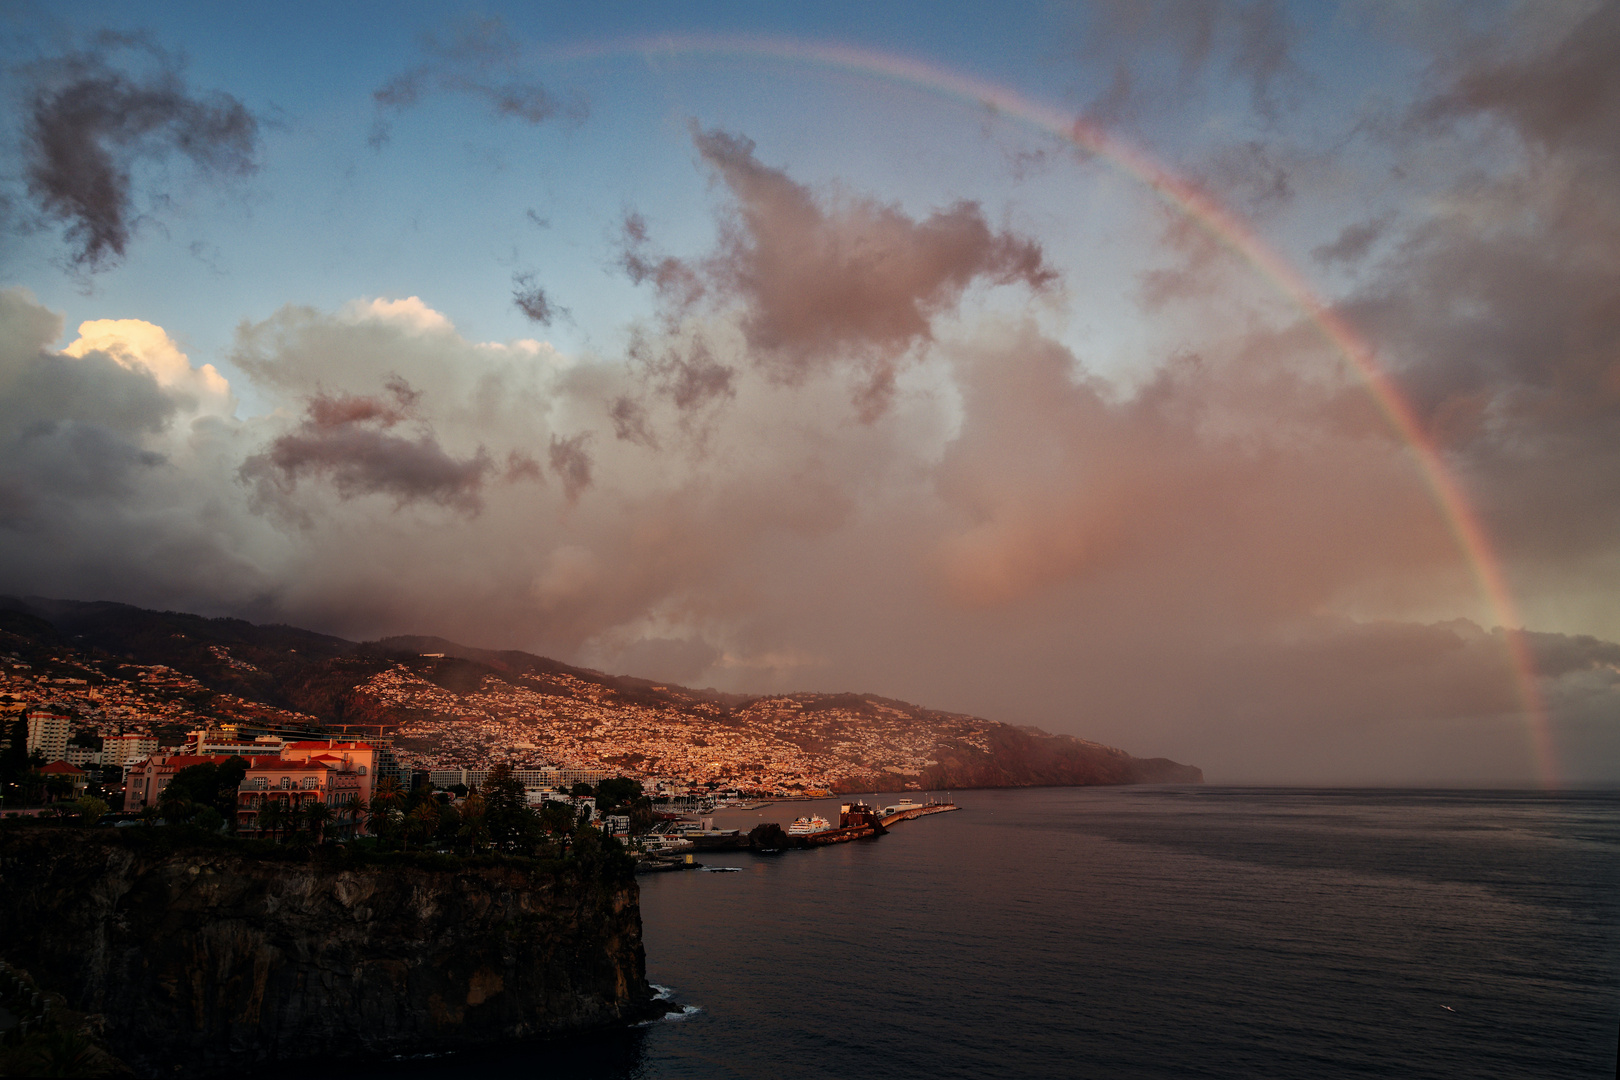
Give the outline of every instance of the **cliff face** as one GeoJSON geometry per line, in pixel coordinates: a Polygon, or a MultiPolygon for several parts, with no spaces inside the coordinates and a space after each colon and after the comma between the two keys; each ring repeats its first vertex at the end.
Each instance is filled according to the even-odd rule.
{"type": "Polygon", "coordinates": [[[498,864],[438,868],[263,860],[216,845],[170,851],[104,830],[0,829],[0,951],[85,1011],[104,1015],[107,1044],[142,1075],[206,1075],[228,1068],[309,1057],[425,1052],[570,1032],[643,1016],[652,998],[645,976],[637,888],[633,876],[617,869],[563,864],[553,870],[498,864]]]}

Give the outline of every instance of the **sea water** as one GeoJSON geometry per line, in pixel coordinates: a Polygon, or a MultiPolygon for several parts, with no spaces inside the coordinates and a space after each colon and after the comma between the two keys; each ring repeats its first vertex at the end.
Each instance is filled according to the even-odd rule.
{"type": "MultiPolygon", "coordinates": [[[[961,811],[898,823],[887,836],[810,851],[699,856],[740,873],[679,872],[640,878],[648,973],[682,1009],[671,1021],[489,1058],[391,1064],[390,1075],[447,1075],[471,1067],[583,1078],[764,1078],[1351,1077],[1614,1077],[1620,1024],[1620,794],[1138,787],[955,792],[961,811]]],[[[837,809],[817,802],[733,812],[736,825],[837,809]]]]}

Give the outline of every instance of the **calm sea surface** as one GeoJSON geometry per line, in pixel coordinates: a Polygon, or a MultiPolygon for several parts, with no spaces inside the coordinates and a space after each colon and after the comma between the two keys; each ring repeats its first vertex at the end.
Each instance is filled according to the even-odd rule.
{"type": "MultiPolygon", "coordinates": [[[[605,1080],[680,1078],[1412,1077],[1614,1077],[1620,1027],[1620,794],[1180,788],[1092,788],[956,792],[964,811],[900,823],[884,838],[780,856],[700,855],[705,864],[740,866],[742,873],[685,872],[641,878],[649,977],[691,1010],[685,1019],[478,1062],[462,1057],[391,1064],[390,1075],[447,1075],[472,1067],[605,1080]]],[[[733,813],[732,824],[749,824],[837,806],[817,802],[733,813]]]]}

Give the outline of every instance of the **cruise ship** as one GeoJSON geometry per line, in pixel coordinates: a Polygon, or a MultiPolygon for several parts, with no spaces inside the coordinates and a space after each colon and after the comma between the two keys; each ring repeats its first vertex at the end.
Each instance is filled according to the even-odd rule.
{"type": "Polygon", "coordinates": [[[806,836],[830,830],[833,825],[826,819],[820,816],[798,817],[786,830],[787,834],[791,836],[806,836]]]}

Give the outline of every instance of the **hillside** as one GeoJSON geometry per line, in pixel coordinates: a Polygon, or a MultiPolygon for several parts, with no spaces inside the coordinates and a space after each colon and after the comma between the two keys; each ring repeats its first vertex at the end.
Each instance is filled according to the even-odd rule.
{"type": "Polygon", "coordinates": [[[1200,770],[1164,759],[1141,759],[1102,744],[864,694],[800,693],[747,697],[595,672],[520,651],[479,650],[433,637],[394,637],[363,644],[291,627],[141,609],[119,604],[0,598],[0,654],[11,654],[3,688],[14,708],[25,702],[61,709],[103,734],[146,726],[168,737],[209,720],[269,728],[347,731],[393,738],[403,760],[417,768],[552,763],[609,768],[683,783],[787,794],[821,787],[840,791],[1202,781],[1200,770]]]}

